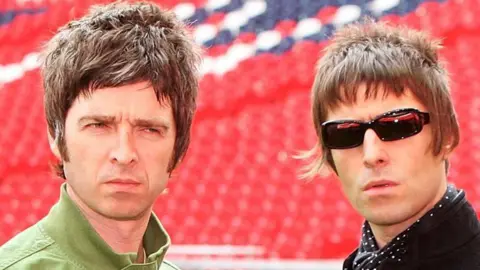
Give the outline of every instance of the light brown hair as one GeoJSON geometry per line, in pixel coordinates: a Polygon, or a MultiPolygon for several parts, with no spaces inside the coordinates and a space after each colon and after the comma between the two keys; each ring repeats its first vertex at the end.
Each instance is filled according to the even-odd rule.
{"type": "MultiPolygon", "coordinates": [[[[170,11],[162,9],[153,3],[143,2],[132,4],[124,2],[116,2],[111,4],[100,6],[93,6],[87,14],[81,18],[72,21],[60,28],[51,40],[47,42],[42,54],[43,58],[42,68],[43,84],[45,91],[44,104],[49,133],[56,141],[63,160],[69,161],[65,140],[65,123],[67,114],[73,102],[81,95],[87,95],[100,88],[121,86],[147,80],[154,89],[159,102],[170,102],[175,120],[176,136],[173,156],[168,168],[170,173],[186,153],[190,139],[190,130],[196,106],[198,87],[198,66],[200,62],[200,49],[190,36],[185,25],[170,11]]],[[[64,178],[62,161],[55,165],[58,175],[64,178]]]]}
{"type": "MultiPolygon", "coordinates": [[[[370,18],[363,21],[343,27],[334,34],[329,45],[324,49],[324,53],[317,64],[315,77],[311,92],[313,123],[319,140],[314,147],[299,156],[308,161],[301,176],[303,178],[310,178],[318,174],[325,162],[336,172],[335,165],[330,151],[323,143],[321,133],[321,124],[326,120],[328,112],[335,109],[339,104],[355,104],[359,85],[365,83],[367,87],[365,98],[374,97],[379,94],[384,95],[393,94],[400,97],[408,88],[420,102],[425,105],[430,115],[433,139],[430,147],[434,155],[439,155],[447,147],[451,151],[459,144],[459,127],[450,94],[449,77],[444,66],[439,59],[438,52],[442,47],[440,41],[432,38],[424,32],[405,27],[393,26],[383,22],[373,22],[370,18]]],[[[448,161],[445,168],[448,170],[448,161]]]]}

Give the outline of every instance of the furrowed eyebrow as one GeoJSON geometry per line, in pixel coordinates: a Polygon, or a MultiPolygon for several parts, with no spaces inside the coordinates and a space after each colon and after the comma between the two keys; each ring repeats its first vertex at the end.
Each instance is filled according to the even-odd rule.
{"type": "MultiPolygon", "coordinates": [[[[165,131],[169,130],[171,126],[169,122],[165,120],[158,118],[151,118],[145,119],[137,118],[132,121],[133,126],[149,127],[161,129],[165,131]]],[[[85,123],[92,122],[98,122],[111,124],[119,121],[115,116],[99,115],[88,115],[82,117],[78,120],[78,124],[81,125],[85,123]]]]}
{"type": "Polygon", "coordinates": [[[111,123],[115,122],[115,118],[114,116],[98,115],[89,115],[81,117],[78,121],[79,126],[80,125],[86,122],[98,122],[107,123],[111,123]]]}
{"type": "Polygon", "coordinates": [[[152,127],[161,129],[165,131],[168,131],[170,128],[170,124],[166,121],[162,119],[154,118],[150,119],[136,119],[132,122],[135,126],[146,127],[152,127]]]}

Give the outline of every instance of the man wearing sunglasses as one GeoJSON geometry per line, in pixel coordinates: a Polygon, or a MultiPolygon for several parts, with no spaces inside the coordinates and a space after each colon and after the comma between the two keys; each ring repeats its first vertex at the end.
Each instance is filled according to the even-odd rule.
{"type": "Polygon", "coordinates": [[[410,29],[393,27],[385,24],[368,22],[346,26],[337,32],[318,63],[315,80],[312,90],[312,112],[319,143],[303,157],[313,159],[304,176],[310,177],[317,174],[325,163],[336,173],[347,198],[356,211],[365,218],[359,246],[344,262],[344,270],[429,270],[480,270],[480,225],[475,211],[467,200],[464,191],[447,182],[448,158],[459,142],[459,127],[449,92],[448,77],[444,68],[438,60],[439,42],[432,40],[424,33],[410,29]]]}

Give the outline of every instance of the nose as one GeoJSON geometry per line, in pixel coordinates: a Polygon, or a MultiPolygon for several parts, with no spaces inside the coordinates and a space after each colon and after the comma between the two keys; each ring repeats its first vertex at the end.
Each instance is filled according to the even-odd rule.
{"type": "Polygon", "coordinates": [[[138,160],[138,156],[137,151],[135,145],[135,141],[131,131],[124,129],[119,129],[117,136],[117,142],[111,152],[110,158],[111,162],[121,165],[130,165],[136,163],[138,160]]]}
{"type": "Polygon", "coordinates": [[[370,168],[381,167],[387,165],[389,160],[388,153],[385,151],[384,144],[373,130],[368,129],[365,134],[364,138],[363,147],[363,162],[366,167],[370,168]]]}

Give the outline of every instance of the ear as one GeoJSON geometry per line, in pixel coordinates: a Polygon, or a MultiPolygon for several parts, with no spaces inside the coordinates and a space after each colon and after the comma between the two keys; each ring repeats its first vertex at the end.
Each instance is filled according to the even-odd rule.
{"type": "Polygon", "coordinates": [[[453,151],[452,145],[450,144],[448,144],[442,147],[442,154],[441,154],[443,159],[445,160],[449,159],[449,158],[453,151]]]}
{"type": "Polygon", "coordinates": [[[58,132],[56,132],[56,136],[54,139],[51,135],[50,132],[47,131],[48,139],[50,148],[52,152],[55,156],[57,158],[60,160],[62,159],[58,146],[58,132]]]}
{"type": "Polygon", "coordinates": [[[448,159],[451,155],[455,148],[458,143],[458,138],[456,143],[452,134],[450,137],[445,140],[441,150],[441,154],[444,160],[448,159]]]}

